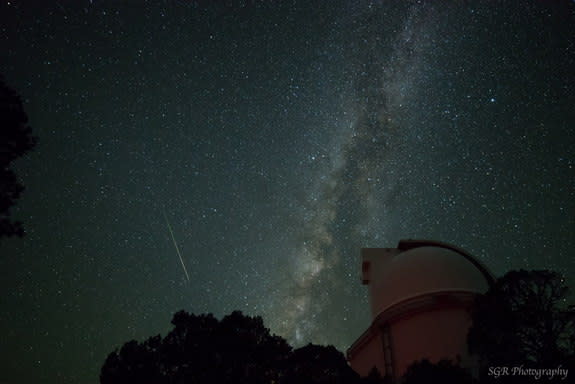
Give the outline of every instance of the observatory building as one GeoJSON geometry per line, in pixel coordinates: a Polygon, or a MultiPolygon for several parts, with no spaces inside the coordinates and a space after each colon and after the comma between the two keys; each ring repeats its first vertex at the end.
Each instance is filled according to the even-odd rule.
{"type": "Polygon", "coordinates": [[[388,375],[396,381],[415,360],[428,359],[434,363],[442,359],[449,359],[471,369],[475,367],[475,359],[468,353],[466,340],[471,321],[471,307],[475,296],[485,292],[493,282],[493,276],[484,266],[468,253],[454,246],[440,242],[423,240],[401,240],[396,248],[362,248],[362,283],[368,286],[371,311],[371,324],[347,351],[347,358],[352,368],[361,376],[367,376],[372,368],[376,367],[382,375],[388,375]]]}

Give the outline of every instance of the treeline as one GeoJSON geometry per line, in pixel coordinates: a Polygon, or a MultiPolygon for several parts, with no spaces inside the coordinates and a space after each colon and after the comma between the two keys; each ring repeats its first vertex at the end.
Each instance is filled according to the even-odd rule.
{"type": "Polygon", "coordinates": [[[332,346],[309,345],[295,350],[282,338],[271,333],[264,325],[261,317],[248,317],[237,310],[219,321],[211,315],[195,315],[180,311],[174,315],[172,322],[174,329],[163,338],[159,336],[152,337],[142,343],[131,341],[127,343],[119,350],[110,354],[102,367],[100,378],[101,384],[130,383],[148,384],[157,383],[235,383],[239,384],[300,383],[348,383],[357,382],[358,378],[354,371],[348,366],[343,355],[332,346]]]}
{"type": "MultiPolygon", "coordinates": [[[[250,384],[368,384],[391,383],[390,377],[383,377],[374,369],[368,377],[361,378],[349,367],[343,354],[331,346],[308,345],[297,349],[292,348],[283,338],[271,334],[260,317],[250,317],[236,311],[219,321],[211,315],[194,315],[182,311],[175,314],[172,321],[174,328],[165,337],[155,336],[143,342],[131,341],[108,356],[101,370],[100,384],[136,383],[141,384],[219,383],[250,384]]],[[[478,357],[479,371],[473,374],[455,362],[444,360],[433,364],[426,360],[415,362],[398,382],[406,384],[433,383],[451,384],[472,383],[523,383],[542,380],[549,382],[568,382],[571,378],[559,373],[555,377],[530,375],[495,374],[500,367],[522,367],[524,373],[529,369],[550,369],[561,368],[575,375],[575,307],[567,305],[568,289],[560,275],[550,271],[521,271],[510,272],[496,281],[489,291],[477,297],[472,314],[473,323],[468,336],[469,350],[478,357]]]]}

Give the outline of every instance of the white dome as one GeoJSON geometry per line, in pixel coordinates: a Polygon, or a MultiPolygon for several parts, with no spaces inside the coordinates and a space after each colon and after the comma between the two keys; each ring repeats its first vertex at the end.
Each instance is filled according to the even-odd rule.
{"type": "Polygon", "coordinates": [[[397,249],[362,249],[363,263],[364,283],[369,284],[373,317],[395,304],[405,300],[426,294],[451,291],[460,292],[484,293],[488,288],[492,277],[486,269],[468,254],[454,247],[442,243],[421,241],[401,241],[397,249]]]}

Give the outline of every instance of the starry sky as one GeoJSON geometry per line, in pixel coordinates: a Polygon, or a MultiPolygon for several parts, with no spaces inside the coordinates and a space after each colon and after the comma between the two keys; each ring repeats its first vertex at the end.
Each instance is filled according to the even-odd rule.
{"type": "Polygon", "coordinates": [[[575,3],[571,1],[314,1],[245,0],[216,2],[184,0],[117,0],[2,1],[0,5],[0,73],[21,96],[39,145],[14,167],[26,189],[12,214],[25,223],[26,237],[0,240],[0,383],[97,383],[99,370],[107,354],[125,342],[168,332],[172,314],[180,309],[222,316],[236,309],[263,317],[267,326],[297,346],[311,341],[346,349],[370,323],[367,293],[359,278],[360,247],[394,247],[402,238],[427,238],[449,242],[468,250],[499,276],[509,269],[552,269],[564,274],[570,286],[575,287],[575,169],[575,3]],[[190,277],[183,270],[174,240],[190,277]]]}

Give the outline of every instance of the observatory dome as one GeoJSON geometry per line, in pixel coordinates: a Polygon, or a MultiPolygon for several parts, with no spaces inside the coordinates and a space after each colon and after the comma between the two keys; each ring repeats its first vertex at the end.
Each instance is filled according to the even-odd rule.
{"type": "Polygon", "coordinates": [[[373,318],[395,304],[418,296],[435,293],[453,291],[475,293],[484,293],[488,288],[492,278],[489,272],[476,260],[464,251],[443,243],[428,241],[419,241],[403,240],[396,249],[363,249],[363,263],[362,268],[364,284],[369,284],[372,300],[372,312],[373,318]]]}
{"type": "Polygon", "coordinates": [[[469,354],[466,342],[468,330],[471,325],[470,313],[475,297],[487,291],[494,281],[492,274],[477,260],[467,252],[455,246],[441,242],[425,240],[401,240],[396,248],[362,248],[362,282],[368,286],[372,316],[371,324],[347,351],[348,360],[355,371],[362,376],[367,376],[374,366],[383,374],[397,380],[403,375],[410,364],[424,358],[434,362],[444,359],[460,362],[461,366],[473,369],[478,366],[475,357],[469,354]]]}

